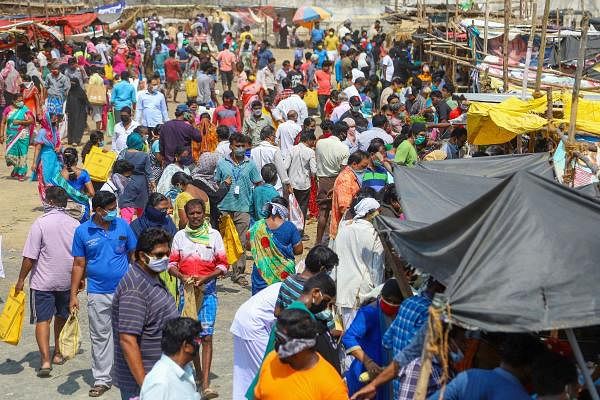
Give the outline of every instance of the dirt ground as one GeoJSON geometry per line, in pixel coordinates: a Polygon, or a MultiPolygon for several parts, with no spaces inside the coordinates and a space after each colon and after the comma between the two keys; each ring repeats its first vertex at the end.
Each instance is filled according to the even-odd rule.
{"type": "MultiPolygon", "coordinates": [[[[61,366],[54,366],[51,377],[46,379],[37,378],[36,373],[40,360],[34,333],[34,326],[29,324],[29,305],[27,305],[23,331],[20,343],[16,347],[0,342],[0,399],[17,399],[30,400],[42,398],[57,399],[61,398],[82,399],[88,398],[88,390],[93,381],[90,367],[91,357],[85,294],[80,294],[81,308],[80,314],[82,346],[80,355],[61,366]]],[[[5,166],[4,153],[4,145],[0,152],[0,197],[3,206],[0,210],[0,228],[2,260],[6,278],[0,280],[0,308],[3,306],[11,285],[16,281],[20,270],[22,249],[32,222],[42,213],[36,182],[19,182],[9,177],[11,171],[5,166]]],[[[250,290],[233,284],[228,280],[221,280],[218,285],[219,307],[214,340],[214,351],[212,371],[212,385],[219,393],[222,399],[231,399],[232,369],[232,337],[228,329],[239,305],[250,297],[250,290]]],[[[101,398],[109,400],[121,399],[117,388],[113,388],[101,398]]],[[[284,57],[293,59],[291,53],[275,50],[275,56],[280,64],[284,57]]],[[[307,224],[307,234],[313,238],[316,236],[316,222],[307,224]]],[[[169,107],[171,112],[175,109],[174,104],[170,102],[169,107]]],[[[309,248],[309,242],[305,242],[305,255],[309,248]]],[[[181,93],[178,98],[181,102],[185,95],[181,93]]],[[[110,142],[107,137],[107,147],[110,142]]],[[[92,126],[91,120],[87,125],[92,126]]],[[[32,157],[33,151],[28,156],[32,157]]]]}

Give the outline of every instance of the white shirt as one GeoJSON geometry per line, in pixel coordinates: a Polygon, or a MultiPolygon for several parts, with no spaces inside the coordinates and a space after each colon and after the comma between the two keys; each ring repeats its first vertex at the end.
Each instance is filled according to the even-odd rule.
{"type": "Polygon", "coordinates": [[[335,123],[338,122],[342,115],[346,112],[351,109],[351,107],[348,101],[344,101],[334,108],[330,117],[331,121],[335,123]]]}
{"type": "Polygon", "coordinates": [[[352,85],[348,87],[343,91],[348,97],[348,99],[351,99],[351,97],[356,96],[360,97],[360,94],[357,88],[353,85],[352,85]]]}
{"type": "Polygon", "coordinates": [[[352,76],[351,80],[352,80],[353,84],[359,77],[365,78],[365,73],[360,70],[356,68],[353,68],[351,72],[352,76]]]}
{"type": "Polygon", "coordinates": [[[286,159],[291,149],[294,145],[294,141],[297,136],[302,129],[300,125],[295,122],[291,120],[287,120],[279,125],[277,130],[276,135],[279,141],[282,157],[286,159]]]}
{"type": "Polygon", "coordinates": [[[346,27],[346,26],[343,25],[339,28],[338,33],[340,40],[342,40],[346,34],[350,34],[352,33],[351,30],[346,27]]]}
{"type": "Polygon", "coordinates": [[[296,94],[292,94],[291,96],[279,102],[275,109],[273,110],[274,118],[279,121],[283,121],[287,120],[287,113],[291,110],[297,111],[298,117],[297,121],[304,121],[304,119],[308,117],[308,110],[306,104],[302,98],[296,94]]]}
{"type": "Polygon", "coordinates": [[[122,121],[114,125],[114,137],[111,145],[111,149],[118,154],[123,150],[127,148],[126,142],[127,138],[139,125],[137,122],[132,119],[128,128],[125,128],[122,121]]]}
{"type": "Polygon", "coordinates": [[[105,43],[100,43],[96,44],[96,49],[98,53],[101,57],[101,62],[104,66],[108,63],[108,59],[107,55],[109,48],[109,46],[105,43]]]}
{"type": "MultiPolygon", "coordinates": [[[[384,80],[388,82],[391,82],[393,77],[394,71],[394,67],[393,62],[391,57],[390,57],[388,53],[382,60],[381,65],[386,67],[385,73],[384,80]]],[[[382,70],[383,72],[383,67],[382,70]]]]}
{"type": "Polygon", "coordinates": [[[316,156],[315,151],[307,146],[303,143],[299,143],[298,145],[293,146],[288,156],[284,160],[285,167],[287,171],[292,188],[298,190],[308,190],[311,186],[310,175],[316,175],[316,156]]]}
{"type": "Polygon", "coordinates": [[[317,172],[317,177],[336,177],[339,173],[343,166],[347,165],[348,158],[350,154],[348,146],[341,141],[338,137],[330,136],[330,137],[317,141],[316,148],[317,172]]]}
{"type": "Polygon", "coordinates": [[[37,59],[39,63],[40,67],[45,67],[48,65],[48,61],[46,56],[41,50],[37,55],[37,59]]]}
{"type": "Polygon", "coordinates": [[[184,33],[180,31],[179,31],[176,36],[177,38],[177,44],[179,49],[181,49],[183,46],[184,37],[184,33]]]}
{"type": "Polygon", "coordinates": [[[215,150],[215,152],[223,156],[223,157],[227,156],[231,154],[230,144],[229,140],[225,140],[219,142],[215,150]]]}
{"type": "Polygon", "coordinates": [[[183,369],[169,357],[163,354],[159,360],[145,377],[141,389],[140,396],[140,400],[201,400],[200,394],[196,390],[194,371],[190,362],[183,369]]]}
{"type": "Polygon", "coordinates": [[[263,166],[269,163],[273,163],[277,170],[278,176],[278,180],[275,187],[280,193],[282,188],[282,182],[285,184],[289,183],[289,179],[285,168],[281,151],[277,146],[273,145],[267,141],[261,141],[258,146],[254,147],[251,151],[251,158],[255,163],[259,171],[261,170],[263,166]]]}
{"type": "Polygon", "coordinates": [[[238,309],[235,315],[230,328],[230,332],[234,335],[244,340],[263,340],[269,336],[273,325],[276,320],[274,313],[276,302],[282,282],[277,282],[260,291],[242,304],[238,309]]]}
{"type": "Polygon", "coordinates": [[[361,133],[357,132],[356,136],[359,150],[367,151],[368,148],[371,142],[374,138],[381,138],[385,144],[389,144],[393,143],[393,139],[391,135],[390,135],[382,129],[378,127],[374,127],[361,133]]]}
{"type": "Polygon", "coordinates": [[[272,72],[268,66],[267,66],[258,71],[257,76],[257,80],[262,86],[266,93],[269,89],[274,90],[277,83],[275,77],[274,73],[272,72]]]}
{"type": "Polygon", "coordinates": [[[363,219],[340,221],[338,233],[331,247],[339,257],[339,265],[332,271],[331,275],[336,282],[337,290],[336,303],[338,307],[358,308],[357,297],[362,300],[377,286],[384,282],[384,258],[383,247],[378,235],[371,223],[363,219]]]}

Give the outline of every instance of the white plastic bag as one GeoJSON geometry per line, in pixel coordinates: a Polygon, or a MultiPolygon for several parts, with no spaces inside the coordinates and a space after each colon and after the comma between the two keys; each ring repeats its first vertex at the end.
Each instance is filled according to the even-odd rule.
{"type": "Polygon", "coordinates": [[[303,231],[304,227],[304,217],[297,200],[293,194],[289,194],[289,204],[290,220],[296,227],[299,231],[303,231]]]}

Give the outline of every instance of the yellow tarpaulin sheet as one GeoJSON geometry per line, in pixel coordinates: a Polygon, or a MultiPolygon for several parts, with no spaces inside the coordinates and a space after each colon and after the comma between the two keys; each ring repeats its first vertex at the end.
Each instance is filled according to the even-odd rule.
{"type": "MultiPolygon", "coordinates": [[[[546,96],[536,99],[522,100],[516,97],[512,97],[498,104],[475,102],[471,103],[467,116],[468,141],[476,145],[484,145],[505,143],[511,140],[517,135],[539,130],[547,126],[547,121],[544,117],[547,106],[546,96]]],[[[600,135],[600,101],[595,101],[580,99],[578,106],[576,129],[587,133],[600,135]]],[[[553,120],[555,124],[566,123],[568,124],[571,106],[571,94],[565,92],[552,97],[556,100],[562,100],[564,107],[564,119],[553,120]]]]}
{"type": "Polygon", "coordinates": [[[546,97],[524,101],[514,97],[506,100],[498,104],[472,102],[467,113],[467,119],[468,141],[476,145],[498,144],[507,142],[513,139],[516,135],[539,130],[547,124],[547,120],[534,113],[544,113],[546,109],[546,97]]]}

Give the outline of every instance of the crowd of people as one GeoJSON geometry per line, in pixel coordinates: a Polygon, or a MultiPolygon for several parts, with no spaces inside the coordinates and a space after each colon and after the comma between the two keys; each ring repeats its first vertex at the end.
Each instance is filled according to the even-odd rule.
{"type": "MultiPolygon", "coordinates": [[[[454,159],[465,156],[467,100],[454,96],[454,87],[443,73],[414,58],[411,41],[390,41],[378,20],[370,29],[354,30],[349,19],[337,29],[322,29],[316,22],[304,42],[280,20],[280,46],[295,48],[289,59],[277,60],[266,39],[258,43],[248,26],[232,31],[222,19],[211,19],[201,14],[181,25],[162,25],[158,17],[138,18],[130,30],[80,43],[47,42],[41,50],[19,47],[16,52],[5,52],[0,79],[2,118],[0,141],[6,142],[6,160],[16,180],[35,179],[45,212],[31,226],[15,291],[22,291],[30,274],[31,315],[41,356],[38,377],[51,377],[52,366],[65,363],[57,337],[71,312],[77,312],[85,289],[91,345],[92,397],[99,397],[116,385],[123,399],[210,399],[219,396],[210,383],[219,282],[227,278],[251,291],[251,297],[239,308],[231,324],[234,351],[233,399],[413,399],[421,369],[421,356],[432,299],[445,288],[432,277],[411,275],[412,296],[405,298],[391,270],[373,220],[378,215],[403,219],[392,176],[393,165],[413,166],[420,160],[454,159]],[[81,164],[94,148],[117,154],[107,181],[94,180],[81,164]],[[316,223],[316,237],[310,237],[306,226],[316,223]],[[34,149],[32,166],[27,165],[29,147],[34,149]],[[56,340],[50,353],[50,330],[56,340]],[[314,242],[304,258],[305,243],[314,242]],[[87,131],[89,140],[78,150],[87,131]],[[96,125],[88,130],[88,116],[96,125]]],[[[427,391],[431,399],[528,399],[531,382],[539,399],[570,398],[577,388],[577,374],[571,360],[551,353],[532,335],[487,335],[452,327],[447,355],[433,361],[427,391]],[[443,391],[442,361],[450,359],[451,381],[443,391]],[[475,351],[485,344],[489,352],[475,351]]]]}

